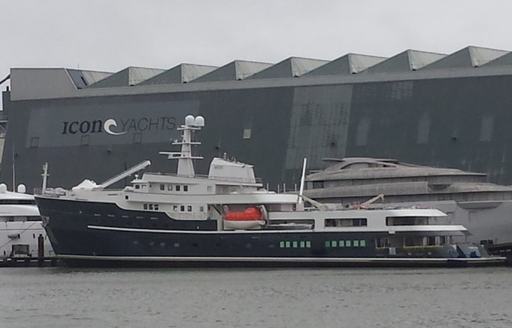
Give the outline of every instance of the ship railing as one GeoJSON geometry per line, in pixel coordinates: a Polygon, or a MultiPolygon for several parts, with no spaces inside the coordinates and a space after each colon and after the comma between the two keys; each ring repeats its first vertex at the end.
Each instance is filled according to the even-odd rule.
{"type": "MultiPolygon", "coordinates": [[[[202,174],[195,174],[194,177],[196,178],[200,178],[212,180],[216,180],[232,182],[245,183],[252,184],[256,183],[257,184],[262,184],[263,180],[260,178],[255,178],[255,180],[254,181],[250,179],[235,177],[213,176],[206,175],[202,174]]],[[[165,176],[180,177],[182,177],[175,173],[173,173],[151,172],[150,174],[165,176]]]]}

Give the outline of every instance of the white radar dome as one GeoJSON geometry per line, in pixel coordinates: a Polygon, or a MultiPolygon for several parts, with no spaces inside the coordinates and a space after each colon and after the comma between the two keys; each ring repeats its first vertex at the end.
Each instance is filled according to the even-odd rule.
{"type": "Polygon", "coordinates": [[[200,127],[204,127],[205,123],[204,117],[200,116],[197,116],[195,119],[194,124],[195,126],[200,127]]]}
{"type": "Polygon", "coordinates": [[[0,193],[6,193],[7,191],[7,185],[3,183],[1,184],[0,185],[0,193]]]}
{"type": "Polygon", "coordinates": [[[191,115],[187,115],[185,118],[185,124],[186,126],[190,126],[194,125],[195,117],[191,115]]]}
{"type": "Polygon", "coordinates": [[[19,193],[25,193],[26,191],[26,186],[24,184],[20,184],[19,186],[18,184],[17,191],[19,193]]]}

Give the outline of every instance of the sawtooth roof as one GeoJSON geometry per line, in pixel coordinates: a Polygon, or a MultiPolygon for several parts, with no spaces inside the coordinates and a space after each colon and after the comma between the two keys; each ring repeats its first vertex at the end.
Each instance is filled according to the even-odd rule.
{"type": "Polygon", "coordinates": [[[368,68],[365,72],[370,73],[404,72],[413,71],[420,69],[425,66],[437,61],[446,56],[447,55],[441,54],[421,51],[415,50],[406,50],[373,66],[368,68]]]}
{"type": "Polygon", "coordinates": [[[189,64],[183,63],[185,64],[180,64],[168,70],[156,75],[153,77],[139,83],[139,85],[163,84],[186,83],[196,79],[204,75],[217,69],[219,67],[213,66],[203,65],[189,64]]]}
{"type": "Polygon", "coordinates": [[[299,77],[327,63],[327,60],[312,59],[308,58],[290,57],[257,73],[249,77],[249,79],[279,78],[299,77]]]}
{"type": "Polygon", "coordinates": [[[268,63],[250,61],[236,60],[229,63],[194,80],[193,82],[221,81],[232,80],[242,80],[252,75],[272,66],[274,64],[268,63]]]}
{"type": "Polygon", "coordinates": [[[356,54],[347,54],[327,63],[305,74],[307,76],[334,75],[346,75],[355,74],[365,70],[366,69],[379,63],[386,59],[385,57],[372,56],[368,55],[356,54]]]}
{"type": "Polygon", "coordinates": [[[97,82],[89,86],[91,88],[119,87],[122,86],[132,86],[137,84],[152,77],[165,71],[166,70],[160,69],[137,67],[128,67],[97,82]]]}
{"type": "Polygon", "coordinates": [[[425,70],[436,69],[449,69],[454,68],[475,67],[479,67],[508,53],[508,51],[472,46],[468,46],[433,63],[424,67],[425,70]]]}

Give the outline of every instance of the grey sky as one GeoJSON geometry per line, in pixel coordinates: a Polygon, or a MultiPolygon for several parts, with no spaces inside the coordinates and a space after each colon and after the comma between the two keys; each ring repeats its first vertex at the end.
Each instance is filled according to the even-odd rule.
{"type": "Polygon", "coordinates": [[[407,49],[414,49],[445,53],[453,52],[468,45],[473,45],[512,50],[512,21],[510,17],[512,6],[511,1],[437,0],[422,1],[404,0],[358,0],[354,1],[316,0],[307,1],[295,0],[278,1],[224,0],[197,1],[191,0],[122,0],[118,1],[94,0],[83,1],[63,0],[0,0],[0,23],[2,27],[0,39],[0,80],[8,74],[11,67],[66,67],[110,71],[117,71],[129,66],[169,68],[183,62],[214,65],[222,65],[236,59],[277,62],[289,56],[334,59],[348,52],[390,56],[407,49]]]}

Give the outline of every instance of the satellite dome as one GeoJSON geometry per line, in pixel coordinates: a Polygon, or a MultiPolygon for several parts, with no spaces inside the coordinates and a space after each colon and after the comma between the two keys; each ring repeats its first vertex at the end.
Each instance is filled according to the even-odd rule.
{"type": "Polygon", "coordinates": [[[7,192],[7,188],[6,184],[2,183],[1,185],[0,183],[0,193],[4,193],[7,192]]]}
{"type": "Polygon", "coordinates": [[[187,115],[185,118],[185,124],[186,126],[190,126],[194,125],[195,117],[191,115],[187,115]]]}
{"type": "Polygon", "coordinates": [[[194,124],[195,126],[200,127],[204,127],[205,123],[204,117],[200,116],[197,116],[195,119],[194,124]]]}
{"type": "Polygon", "coordinates": [[[24,184],[20,184],[19,186],[18,184],[17,191],[19,193],[25,193],[26,191],[26,186],[24,184]]]}

